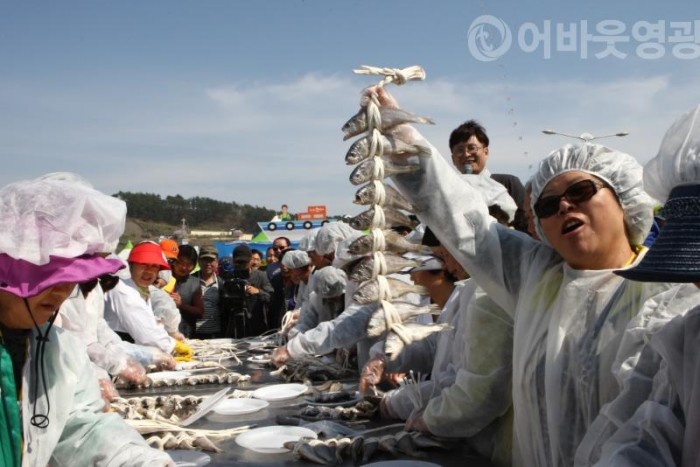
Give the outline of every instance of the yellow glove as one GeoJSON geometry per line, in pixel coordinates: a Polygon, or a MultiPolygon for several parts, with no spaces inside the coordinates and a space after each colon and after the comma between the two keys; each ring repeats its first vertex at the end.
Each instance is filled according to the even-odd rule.
{"type": "Polygon", "coordinates": [[[179,340],[175,340],[175,346],[173,352],[176,361],[193,361],[193,352],[190,346],[184,342],[179,340]]]}

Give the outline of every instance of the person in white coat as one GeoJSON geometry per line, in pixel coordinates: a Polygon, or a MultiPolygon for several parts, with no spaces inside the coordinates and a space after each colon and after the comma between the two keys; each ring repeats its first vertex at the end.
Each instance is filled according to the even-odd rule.
{"type": "Polygon", "coordinates": [[[76,290],[76,284],[116,271],[123,266],[121,262],[105,258],[99,253],[113,251],[124,227],[126,207],[123,201],[96,191],[76,175],[61,173],[8,185],[0,190],[0,326],[2,333],[0,352],[0,464],[7,466],[66,466],[89,465],[120,466],[175,465],[167,454],[150,448],[139,434],[116,415],[102,412],[103,403],[97,382],[83,345],[66,331],[52,326],[60,305],[76,290]]]}
{"type": "MultiPolygon", "coordinates": [[[[595,465],[696,466],[700,461],[700,328],[700,307],[696,307],[685,315],[674,319],[652,338],[643,351],[651,356],[635,366],[620,395],[602,409],[577,451],[576,465],[595,465]]],[[[700,151],[700,110],[700,105],[678,119],[666,133],[658,153],[644,168],[644,187],[658,199],[665,202],[661,214],[665,226],[638,266],[617,273],[629,279],[646,282],[674,282],[693,283],[700,288],[700,160],[697,156],[700,151]]]]}
{"type": "MultiPolygon", "coordinates": [[[[434,147],[409,125],[401,125],[392,131],[405,142],[431,147],[431,156],[418,158],[419,172],[392,176],[395,184],[416,209],[416,214],[427,224],[441,227],[435,234],[487,294],[514,319],[513,384],[514,433],[513,462],[520,466],[572,466],[576,448],[603,405],[619,394],[622,382],[639,358],[644,344],[662,325],[700,301],[700,295],[694,287],[666,283],[652,284],[629,281],[614,274],[614,270],[636,264],[644,254],[640,246],[652,223],[652,201],[642,188],[641,166],[629,155],[592,143],[564,146],[543,159],[533,179],[532,204],[541,241],[494,223],[477,191],[465,184],[434,147]]],[[[384,88],[374,87],[365,92],[377,94],[381,105],[399,107],[384,88]]]]}

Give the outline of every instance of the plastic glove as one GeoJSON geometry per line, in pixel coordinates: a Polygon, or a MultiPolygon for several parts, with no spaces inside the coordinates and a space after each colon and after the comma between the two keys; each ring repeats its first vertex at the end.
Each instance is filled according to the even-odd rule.
{"type": "Polygon", "coordinates": [[[408,418],[406,422],[404,430],[407,431],[417,431],[430,434],[431,433],[424,421],[423,415],[425,408],[422,408],[418,410],[414,410],[408,418]]]}
{"type": "Polygon", "coordinates": [[[119,393],[109,379],[99,379],[98,381],[99,383],[101,396],[105,404],[101,411],[108,412],[110,409],[110,403],[114,400],[119,397],[119,393]]]}
{"type": "Polygon", "coordinates": [[[122,379],[136,385],[141,385],[147,382],[146,370],[142,365],[136,361],[132,359],[127,359],[126,368],[119,372],[117,376],[122,379]]]}
{"type": "Polygon", "coordinates": [[[165,370],[175,370],[177,366],[177,363],[174,357],[161,351],[161,354],[159,358],[153,362],[155,366],[156,371],[165,370]]]}
{"type": "Polygon", "coordinates": [[[281,346],[274,350],[271,355],[271,362],[277,367],[284,365],[291,357],[287,350],[286,346],[281,346]]]}
{"type": "MultiPolygon", "coordinates": [[[[395,137],[408,144],[413,144],[426,147],[431,147],[427,141],[417,129],[411,125],[407,124],[401,124],[385,132],[385,134],[390,134],[395,137]]],[[[401,108],[396,100],[386,89],[386,87],[374,85],[367,88],[363,91],[360,104],[363,107],[367,106],[372,95],[376,96],[380,106],[388,108],[401,108]]],[[[393,162],[402,162],[400,158],[393,162]]]]}
{"type": "Polygon", "coordinates": [[[174,332],[167,333],[174,339],[180,341],[184,341],[186,338],[182,333],[178,331],[174,331],[174,332]]]}
{"type": "Polygon", "coordinates": [[[193,361],[193,352],[190,346],[184,342],[179,340],[175,340],[175,346],[173,352],[176,361],[193,361]]]}
{"type": "Polygon", "coordinates": [[[368,360],[361,373],[359,384],[359,390],[362,395],[376,395],[376,385],[380,383],[384,373],[385,363],[382,357],[377,356],[368,360]]]}

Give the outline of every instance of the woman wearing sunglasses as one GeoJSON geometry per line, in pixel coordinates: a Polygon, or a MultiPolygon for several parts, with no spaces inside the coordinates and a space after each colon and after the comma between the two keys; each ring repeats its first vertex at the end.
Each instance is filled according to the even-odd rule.
{"type": "MultiPolygon", "coordinates": [[[[526,466],[572,466],[576,449],[601,407],[616,396],[632,362],[639,360],[644,340],[670,318],[690,308],[689,303],[700,301],[700,295],[693,286],[632,282],[614,274],[613,270],[635,264],[642,256],[639,246],[652,223],[652,199],[643,191],[641,166],[630,156],[596,144],[565,145],[542,161],[532,181],[532,199],[541,243],[521,233],[496,224],[480,197],[412,126],[403,125],[392,130],[405,143],[425,145],[432,148],[431,157],[418,157],[422,171],[393,177],[394,182],[415,207],[419,216],[495,302],[514,317],[513,358],[514,464],[526,466]]],[[[382,88],[370,88],[365,94],[376,93],[382,105],[397,107],[396,101],[382,88]]]]}

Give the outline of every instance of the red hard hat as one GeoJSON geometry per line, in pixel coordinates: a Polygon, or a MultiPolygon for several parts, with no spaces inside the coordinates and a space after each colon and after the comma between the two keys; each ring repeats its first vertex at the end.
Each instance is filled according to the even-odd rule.
{"type": "Polygon", "coordinates": [[[160,270],[171,269],[167,261],[160,245],[151,241],[146,241],[140,243],[133,247],[129,255],[128,260],[129,263],[150,264],[158,265],[160,270]]]}

